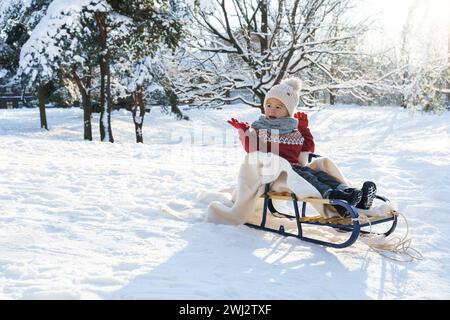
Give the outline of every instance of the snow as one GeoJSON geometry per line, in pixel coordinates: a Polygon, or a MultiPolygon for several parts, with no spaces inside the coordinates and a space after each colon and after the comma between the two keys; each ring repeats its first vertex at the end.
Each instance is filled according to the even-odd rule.
{"type": "MultiPolygon", "coordinates": [[[[449,251],[450,243],[450,128],[450,114],[432,115],[411,112],[397,107],[370,107],[344,106],[308,111],[312,131],[316,139],[317,153],[331,157],[352,181],[359,183],[369,179],[377,182],[381,194],[390,198],[407,217],[413,246],[424,255],[424,260],[407,263],[393,262],[372,251],[360,240],[347,249],[331,249],[241,226],[216,225],[204,222],[207,206],[221,189],[233,186],[244,153],[234,131],[225,121],[232,117],[251,122],[259,112],[248,107],[236,105],[220,110],[185,110],[191,121],[179,121],[155,108],[145,118],[143,130],[145,144],[136,144],[131,112],[115,111],[112,116],[112,126],[116,144],[99,142],[98,129],[94,126],[94,142],[82,142],[83,113],[80,109],[48,109],[47,113],[50,131],[40,131],[38,109],[0,110],[0,299],[336,299],[450,299],[449,251]]],[[[395,236],[405,234],[406,226],[400,221],[395,236]]],[[[310,232],[322,235],[325,231],[314,227],[310,232]]],[[[98,123],[98,114],[94,114],[94,124],[98,123]]]]}

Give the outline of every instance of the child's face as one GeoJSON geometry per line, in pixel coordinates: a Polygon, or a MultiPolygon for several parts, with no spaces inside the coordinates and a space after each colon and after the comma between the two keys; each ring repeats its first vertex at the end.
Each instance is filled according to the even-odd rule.
{"type": "Polygon", "coordinates": [[[286,117],[290,116],[289,115],[288,111],[284,104],[279,100],[275,98],[269,98],[266,103],[265,108],[265,112],[266,116],[270,119],[276,119],[286,117]]]}

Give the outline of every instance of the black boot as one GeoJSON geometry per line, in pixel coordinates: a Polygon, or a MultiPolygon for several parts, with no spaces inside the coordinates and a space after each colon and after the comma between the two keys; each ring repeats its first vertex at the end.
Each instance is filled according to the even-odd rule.
{"type": "MultiPolygon", "coordinates": [[[[354,206],[361,201],[362,197],[362,191],[357,189],[348,189],[348,191],[335,190],[331,191],[328,198],[330,199],[343,200],[347,201],[349,205],[354,206]]],[[[349,217],[350,215],[349,213],[344,207],[336,205],[335,208],[338,212],[341,217],[349,217]]]]}
{"type": "Polygon", "coordinates": [[[370,181],[366,181],[363,185],[362,190],[362,196],[361,201],[358,202],[356,206],[357,208],[366,210],[370,208],[376,195],[377,188],[375,183],[370,181]]]}
{"type": "Polygon", "coordinates": [[[362,198],[362,191],[357,189],[347,189],[346,191],[338,190],[337,189],[330,192],[328,198],[331,199],[344,200],[348,202],[349,204],[353,206],[360,202],[362,198]]]}

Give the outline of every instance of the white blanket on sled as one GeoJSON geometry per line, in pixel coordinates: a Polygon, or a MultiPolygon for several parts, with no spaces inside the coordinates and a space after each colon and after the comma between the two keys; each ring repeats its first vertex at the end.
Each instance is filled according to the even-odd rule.
{"type": "MultiPolygon", "coordinates": [[[[292,192],[301,197],[308,197],[321,198],[319,191],[294,171],[288,161],[272,153],[253,152],[246,155],[245,159],[240,168],[237,185],[232,192],[232,196],[231,201],[214,201],[209,205],[207,220],[212,223],[238,225],[246,223],[252,214],[261,214],[261,201],[260,197],[264,192],[265,184],[271,183],[270,191],[283,192],[292,192]]],[[[324,157],[314,159],[311,163],[306,165],[315,170],[325,171],[339,181],[350,186],[337,166],[330,160],[324,157]]],[[[331,205],[312,204],[315,209],[324,217],[328,218],[339,215],[331,205]]]]}
{"type": "MultiPolygon", "coordinates": [[[[240,168],[239,173],[237,186],[232,193],[231,203],[227,204],[222,202],[216,201],[212,202],[208,208],[208,221],[223,224],[244,224],[252,213],[253,215],[258,208],[258,200],[263,193],[265,184],[271,183],[271,191],[282,192],[293,192],[302,197],[308,197],[321,198],[320,192],[308,182],[294,172],[288,161],[272,153],[253,152],[246,155],[245,159],[240,168]]],[[[333,162],[326,158],[317,158],[307,165],[309,167],[315,170],[325,171],[343,183],[347,183],[341,172],[333,162]]],[[[326,217],[336,216],[337,212],[329,206],[315,205],[315,209],[321,214],[326,217]]]]}

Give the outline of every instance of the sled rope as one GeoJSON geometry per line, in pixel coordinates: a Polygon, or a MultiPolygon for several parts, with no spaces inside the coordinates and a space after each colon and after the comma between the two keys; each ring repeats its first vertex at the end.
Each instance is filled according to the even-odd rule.
{"type": "Polygon", "coordinates": [[[402,213],[396,212],[394,213],[402,217],[406,225],[406,232],[403,238],[399,237],[392,237],[388,239],[384,236],[380,236],[372,232],[372,225],[367,215],[360,215],[360,223],[369,223],[369,235],[364,235],[360,240],[368,246],[368,247],[382,256],[388,259],[399,262],[412,262],[415,260],[423,260],[423,255],[418,250],[412,247],[412,239],[408,238],[409,232],[409,226],[406,217],[402,213]]]}

